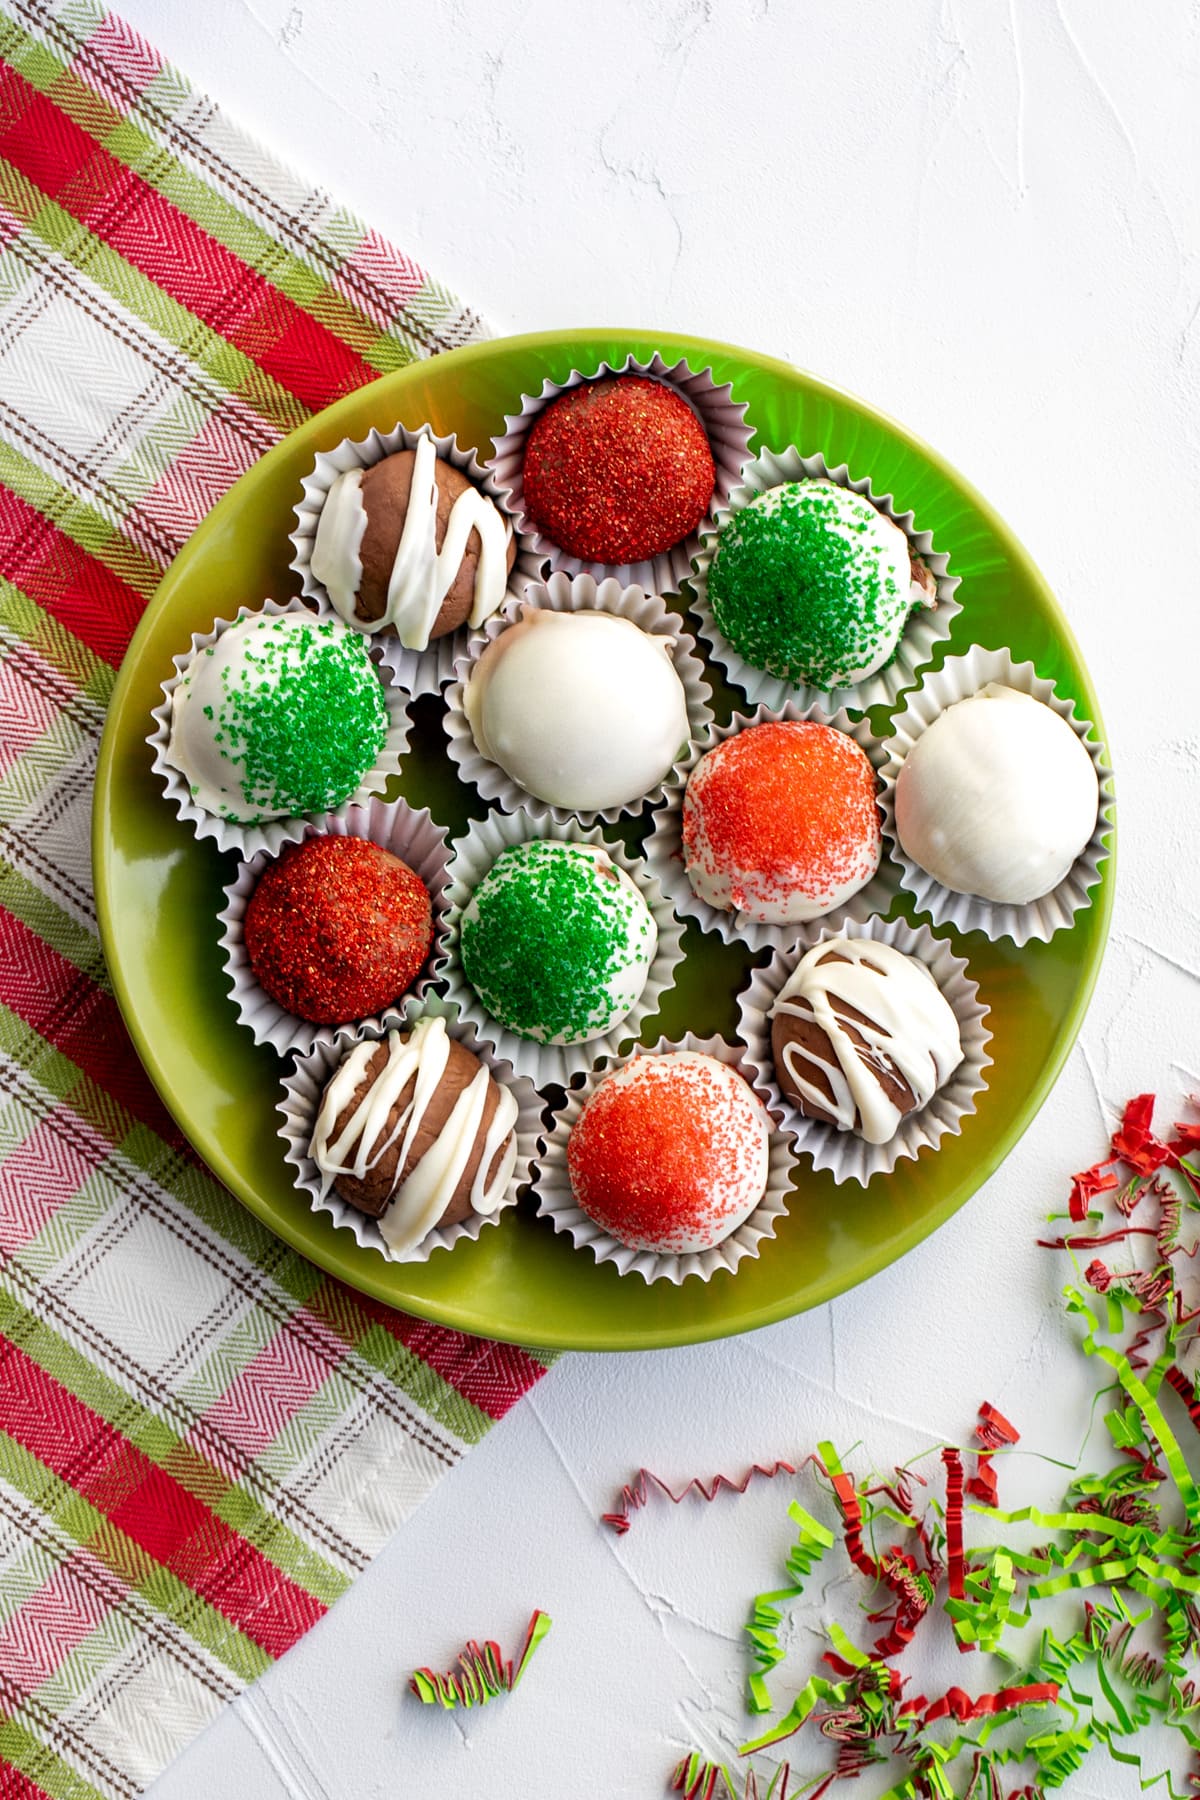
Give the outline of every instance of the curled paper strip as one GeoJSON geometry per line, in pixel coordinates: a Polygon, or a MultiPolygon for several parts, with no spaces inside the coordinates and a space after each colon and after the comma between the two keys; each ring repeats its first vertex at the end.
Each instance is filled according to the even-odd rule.
{"type": "Polygon", "coordinates": [[[787,1557],[786,1566],[790,1581],[788,1586],[756,1595],[752,1603],[750,1624],[746,1627],[756,1665],[748,1680],[748,1709],[756,1714],[768,1712],[772,1704],[765,1677],[784,1659],[785,1651],[779,1640],[779,1629],[783,1617],[781,1606],[801,1595],[805,1581],[818,1560],[835,1543],[834,1534],[794,1502],[788,1507],[789,1515],[798,1528],[798,1537],[787,1557]]]}
{"type": "Polygon", "coordinates": [[[632,1483],[622,1488],[618,1503],[619,1509],[602,1515],[602,1520],[620,1536],[628,1531],[631,1523],[630,1514],[646,1505],[651,1485],[676,1505],[694,1491],[706,1502],[711,1502],[722,1489],[743,1495],[755,1475],[770,1479],[781,1473],[796,1475],[796,1467],[785,1461],[779,1460],[772,1464],[754,1464],[738,1482],[718,1472],[707,1484],[703,1478],[693,1476],[677,1494],[654,1472],[641,1468],[632,1483]]]}
{"type": "MultiPolygon", "coordinates": [[[[1066,1216],[1070,1230],[1049,1245],[1074,1252],[1123,1245],[1120,1267],[1095,1254],[1066,1293],[1068,1311],[1082,1323],[1082,1350],[1100,1364],[1118,1403],[1106,1418],[1115,1464],[1100,1473],[1075,1473],[1060,1507],[998,1508],[996,1457],[1020,1439],[1014,1425],[990,1403],[979,1408],[973,1475],[964,1450],[943,1447],[944,1498],[931,1497],[920,1516],[912,1506],[911,1470],[886,1485],[854,1480],[827,1443],[814,1462],[833,1489],[849,1559],[863,1575],[891,1591],[891,1605],[866,1617],[887,1630],[867,1651],[836,1624],[828,1626],[827,1673],[812,1675],[787,1711],[742,1750],[747,1755],[786,1740],[811,1719],[837,1747],[835,1768],[805,1788],[813,1799],[868,1768],[899,1761],[904,1773],[888,1790],[891,1797],[970,1795],[979,1800],[1025,1800],[1063,1783],[1098,1746],[1136,1769],[1143,1788],[1164,1778],[1145,1767],[1133,1739],[1149,1723],[1179,1730],[1189,1759],[1188,1793],[1200,1778],[1199,1690],[1192,1672],[1200,1655],[1200,1494],[1164,1400],[1165,1388],[1180,1397],[1191,1427],[1200,1431],[1200,1393],[1195,1375],[1200,1315],[1181,1290],[1193,1254],[1194,1216],[1200,1209],[1200,1125],[1185,1122],[1164,1138],[1153,1131],[1153,1098],[1142,1094],[1126,1107],[1105,1159],[1074,1179],[1066,1216]],[[939,1599],[961,1649],[996,1653],[1015,1665],[1012,1681],[985,1692],[954,1684],[932,1698],[907,1692],[898,1657],[939,1599]],[[966,1524],[972,1515],[1006,1527],[1012,1542],[973,1547],[966,1524]],[[1042,1603],[1079,1596],[1079,1627],[1063,1632],[1061,1606],[1045,1625],[1042,1603]],[[1008,1634],[1040,1625],[1035,1651],[1008,1634]],[[1019,1764],[1032,1779],[1014,1788],[1008,1770],[1019,1764]],[[960,1728],[948,1741],[944,1721],[960,1728]]],[[[1167,1793],[1182,1800],[1168,1773],[1167,1793]]]]}
{"type": "MultiPolygon", "coordinates": [[[[734,1777],[726,1765],[714,1763],[693,1752],[683,1758],[675,1768],[668,1791],[684,1795],[684,1800],[739,1800],[739,1791],[734,1777]]],[[[765,1788],[760,1788],[756,1772],[752,1768],[746,1772],[744,1787],[740,1790],[741,1800],[789,1800],[790,1764],[784,1763],[778,1766],[765,1788]]]]}
{"type": "Polygon", "coordinates": [[[551,1628],[552,1620],[539,1609],[532,1614],[521,1653],[515,1661],[504,1661],[499,1645],[492,1639],[481,1645],[473,1639],[468,1642],[459,1656],[459,1672],[437,1673],[426,1667],[414,1671],[409,1683],[410,1690],[425,1704],[438,1704],[448,1710],[484,1705],[502,1693],[512,1691],[519,1684],[532,1657],[551,1628]]]}

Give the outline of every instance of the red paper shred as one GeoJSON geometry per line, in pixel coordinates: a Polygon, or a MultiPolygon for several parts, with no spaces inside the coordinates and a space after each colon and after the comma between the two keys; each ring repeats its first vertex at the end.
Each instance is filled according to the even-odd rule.
{"type": "Polygon", "coordinates": [[[1170,1150],[1155,1137],[1150,1128],[1156,1098],[1150,1094],[1143,1094],[1128,1101],[1120,1126],[1112,1138],[1113,1157],[1123,1162],[1140,1174],[1147,1175],[1153,1174],[1167,1162],[1173,1160],[1170,1150]]]}
{"type": "Polygon", "coordinates": [[[782,1460],[768,1464],[754,1464],[738,1482],[720,1472],[707,1482],[702,1478],[693,1476],[677,1494],[657,1475],[645,1468],[640,1469],[632,1483],[623,1487],[618,1502],[619,1510],[602,1514],[602,1520],[620,1536],[628,1531],[632,1522],[630,1515],[647,1504],[651,1487],[656,1489],[677,1505],[694,1491],[706,1502],[711,1502],[723,1489],[736,1494],[744,1494],[755,1476],[773,1480],[779,1474],[796,1475],[796,1466],[782,1460]]]}
{"type": "Polygon", "coordinates": [[[964,1599],[963,1507],[964,1477],[961,1456],[955,1448],[945,1447],[941,1453],[946,1472],[946,1502],[945,1506],[946,1558],[948,1590],[952,1598],[964,1599]]]}
{"type": "Polygon", "coordinates": [[[966,1482],[966,1493],[986,1505],[996,1505],[998,1497],[997,1483],[991,1460],[996,1449],[1017,1444],[1020,1435],[1014,1426],[988,1402],[984,1402],[980,1409],[975,1435],[982,1448],[978,1451],[976,1471],[966,1482]]]}
{"type": "Polygon", "coordinates": [[[1069,1203],[1069,1216],[1073,1222],[1083,1222],[1088,1216],[1092,1199],[1119,1186],[1117,1174],[1105,1163],[1101,1163],[1074,1176],[1071,1187],[1069,1203]]]}
{"type": "Polygon", "coordinates": [[[943,1695],[926,1707],[920,1719],[921,1724],[926,1726],[944,1717],[952,1717],[960,1723],[992,1716],[1028,1705],[1048,1704],[1056,1700],[1059,1690],[1057,1682],[1043,1682],[1005,1688],[994,1693],[987,1693],[973,1699],[960,1688],[953,1686],[943,1695]]]}
{"type": "MultiPolygon", "coordinates": [[[[1200,1795],[1200,1686],[1189,1673],[1200,1661],[1200,1489],[1161,1402],[1168,1389],[1182,1401],[1192,1427],[1200,1434],[1200,1306],[1186,1303],[1184,1278],[1200,1289],[1200,1169],[1188,1158],[1200,1148],[1200,1122],[1176,1124],[1168,1142],[1154,1134],[1152,1095],[1130,1100],[1110,1141],[1110,1156],[1073,1178],[1068,1215],[1080,1231],[1048,1241],[1048,1248],[1089,1254],[1080,1283],[1066,1287],[1068,1310],[1083,1326],[1083,1349],[1103,1370],[1103,1393],[1117,1395],[1104,1420],[1115,1454],[1099,1473],[1076,1473],[1057,1511],[1000,1511],[995,1458],[1021,1440],[1016,1427],[989,1402],[981,1406],[975,1430],[975,1472],[967,1478],[963,1449],[943,1447],[944,1494],[914,1508],[915,1472],[898,1468],[893,1480],[856,1480],[827,1442],[810,1459],[840,1512],[844,1548],[851,1563],[888,1601],[865,1618],[887,1628],[867,1650],[831,1621],[821,1674],[812,1674],[783,1715],[740,1751],[748,1757],[781,1743],[812,1722],[835,1749],[834,1767],[804,1783],[810,1800],[872,1769],[888,1780],[892,1800],[1038,1800],[1064,1785],[1096,1747],[1135,1767],[1144,1789],[1164,1778],[1144,1770],[1134,1741],[1144,1726],[1161,1724],[1181,1732],[1189,1765],[1180,1787],[1166,1774],[1169,1800],[1200,1795]],[[1031,1658],[1010,1685],[975,1695],[956,1685],[936,1696],[906,1695],[899,1659],[940,1595],[960,1649],[1031,1658]],[[969,1546],[966,1515],[973,1510],[1037,1532],[1032,1547],[969,1546]],[[1078,1595],[1080,1624],[1036,1618],[1041,1601],[1078,1595]],[[1010,1765],[1034,1764],[1036,1776],[1010,1786],[1010,1765]],[[1037,1623],[1020,1653],[1005,1632],[1037,1623]]],[[[792,1585],[756,1598],[751,1638],[760,1667],[750,1686],[770,1704],[762,1674],[784,1659],[775,1634],[781,1601],[799,1596],[814,1542],[828,1548],[826,1526],[796,1504],[791,1509],[805,1529],[787,1564],[792,1585]]],[[[674,1789],[692,1800],[739,1800],[730,1771],[695,1754],[677,1767],[674,1789]]],[[[645,1503],[647,1479],[680,1500],[644,1470],[622,1513],[605,1517],[617,1529],[627,1528],[631,1507],[645,1503]]],[[[744,1781],[744,1800],[759,1800],[752,1767],[744,1781]]]]}
{"type": "MultiPolygon", "coordinates": [[[[898,1546],[892,1546],[877,1560],[868,1550],[864,1541],[862,1505],[853,1478],[842,1470],[830,1446],[821,1445],[821,1454],[842,1516],[846,1550],[855,1566],[873,1581],[882,1582],[895,1597],[892,1607],[867,1615],[872,1622],[887,1622],[891,1628],[874,1645],[875,1654],[883,1659],[895,1655],[910,1642],[932,1599],[931,1568],[921,1569],[913,1556],[898,1546]]],[[[837,1658],[826,1652],[825,1660],[837,1670],[837,1658]]]]}

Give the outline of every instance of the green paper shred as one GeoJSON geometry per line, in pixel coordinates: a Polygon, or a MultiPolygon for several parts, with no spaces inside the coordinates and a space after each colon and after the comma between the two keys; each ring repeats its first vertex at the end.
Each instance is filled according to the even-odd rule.
{"type": "MultiPolygon", "coordinates": [[[[813,1461],[868,1593],[869,1647],[829,1620],[822,1669],[811,1672],[789,1706],[740,1748],[752,1758],[815,1724],[834,1753],[834,1765],[794,1790],[817,1800],[870,1766],[886,1765],[887,1800],[1036,1800],[1065,1785],[1097,1751],[1135,1769],[1143,1791],[1158,1787],[1171,1800],[1200,1795],[1200,1495],[1178,1433],[1200,1426],[1197,1380],[1200,1329],[1185,1297],[1181,1271],[1196,1268],[1180,1218],[1200,1211],[1200,1126],[1176,1126],[1179,1138],[1164,1144],[1151,1133],[1152,1098],[1144,1095],[1127,1107],[1108,1160],[1074,1180],[1067,1234],[1046,1246],[1072,1254],[1077,1277],[1064,1289],[1067,1313],[1081,1328],[1081,1348],[1099,1372],[1113,1466],[1096,1472],[1046,1457],[1071,1473],[1059,1506],[999,1507],[992,1459],[1008,1440],[993,1432],[1000,1415],[982,1408],[975,1475],[963,1482],[967,1451],[945,1451],[946,1496],[930,1493],[919,1514],[904,1470],[892,1482],[851,1476],[833,1444],[821,1443],[813,1461]],[[963,1686],[931,1699],[911,1692],[903,1650],[930,1617],[946,1619],[964,1658],[963,1686]],[[1140,1734],[1155,1725],[1176,1733],[1184,1766],[1165,1771],[1145,1768],[1140,1734]],[[967,1526],[972,1519],[1022,1534],[1016,1542],[973,1546],[967,1526]],[[1002,1662],[1006,1686],[981,1693],[976,1651],[1002,1662]],[[1123,1181],[1105,1174],[1125,1163],[1123,1181]]],[[[772,1709],[768,1678],[785,1659],[779,1636],[784,1613],[835,1540],[829,1526],[794,1502],[788,1512],[799,1533],[786,1558],[786,1584],[755,1596],[750,1609],[749,1713],[762,1716],[772,1709]]],[[[678,1766],[676,1789],[696,1800],[738,1800],[737,1774],[694,1754],[678,1766]]],[[[740,1791],[758,1796],[751,1764],[740,1791]]]]}

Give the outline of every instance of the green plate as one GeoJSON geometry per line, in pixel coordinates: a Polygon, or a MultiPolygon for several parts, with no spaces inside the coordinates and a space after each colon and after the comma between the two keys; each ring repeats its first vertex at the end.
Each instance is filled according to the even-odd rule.
{"type": "MultiPolygon", "coordinates": [[[[758,1258],[708,1282],[646,1284],[595,1261],[522,1206],[478,1238],[416,1267],[395,1266],[362,1249],[293,1190],[276,1130],[281,1064],[237,1023],[223,975],[216,919],[233,862],[194,838],[165,800],[144,740],[174,653],[239,604],[291,596],[291,512],[316,450],[397,422],[432,425],[483,451],[524,394],[605,359],[684,357],[732,384],[762,447],[798,446],[871,477],[876,493],[892,493],[950,555],[963,608],[938,659],[978,642],[1030,660],[1103,731],[1090,677],[1063,615],[1030,557],[985,501],[933,451],[869,407],[784,364],[719,343],[624,332],[589,331],[523,337],[465,348],[387,376],[315,417],[253,467],[214,510],[167,572],[130,645],[108,715],[96,784],[94,867],[103,945],[122,1012],[153,1082],[181,1128],[218,1177],[272,1230],[327,1271],[383,1301],[469,1332],[543,1345],[612,1350],[689,1343],[752,1329],[821,1303],[896,1260],[954,1213],[1008,1154],[1050,1091],[1080,1026],[1102,958],[1115,882],[1111,856],[1090,908],[1048,944],[990,944],[977,932],[960,941],[991,1011],[993,1065],[987,1090],[960,1135],[861,1189],[812,1172],[802,1159],[789,1216],[758,1258]]],[[[646,1035],[734,1031],[735,999],[753,958],[689,927],[681,977],[646,1035]]],[[[403,791],[455,831],[486,809],[449,771],[436,700],[421,701],[403,791]]]]}

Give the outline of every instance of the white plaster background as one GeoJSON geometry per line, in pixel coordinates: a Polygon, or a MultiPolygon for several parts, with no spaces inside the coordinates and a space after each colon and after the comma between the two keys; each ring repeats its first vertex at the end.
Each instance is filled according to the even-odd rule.
{"type": "MultiPolygon", "coordinates": [[[[1200,630],[1200,8],[1189,0],[863,0],[852,6],[805,0],[430,0],[422,9],[390,0],[123,0],[124,15],[280,152],[302,165],[487,314],[497,330],[652,323],[758,346],[867,397],[931,440],[987,493],[1021,535],[1064,602],[1102,693],[1121,785],[1121,878],[1113,937],[1094,1007],[1055,1094],[1005,1166],[934,1240],[831,1307],[738,1341],[645,1357],[572,1356],[449,1478],[330,1617],[181,1758],[153,1789],[154,1800],[251,1793],[259,1800],[476,1794],[507,1800],[658,1795],[682,1745],[737,1742],[746,1598],[777,1579],[790,1531],[778,1487],[723,1507],[648,1511],[619,1542],[596,1519],[641,1462],[672,1478],[860,1439],[876,1464],[967,1433],[984,1397],[1021,1424],[1028,1447],[1057,1451],[1079,1438],[1092,1381],[1056,1301],[1062,1268],[1033,1242],[1072,1169],[1099,1154],[1113,1109],[1143,1087],[1172,1100],[1200,1084],[1196,659],[1200,630]],[[516,1640],[534,1603],[557,1624],[517,1698],[462,1719],[418,1708],[403,1691],[414,1663],[445,1664],[468,1634],[516,1640]]],[[[1095,1757],[1066,1787],[1071,1800],[1138,1791],[1113,1764],[1095,1757]]],[[[811,1656],[817,1615],[800,1613],[795,1642],[811,1656]]]]}

